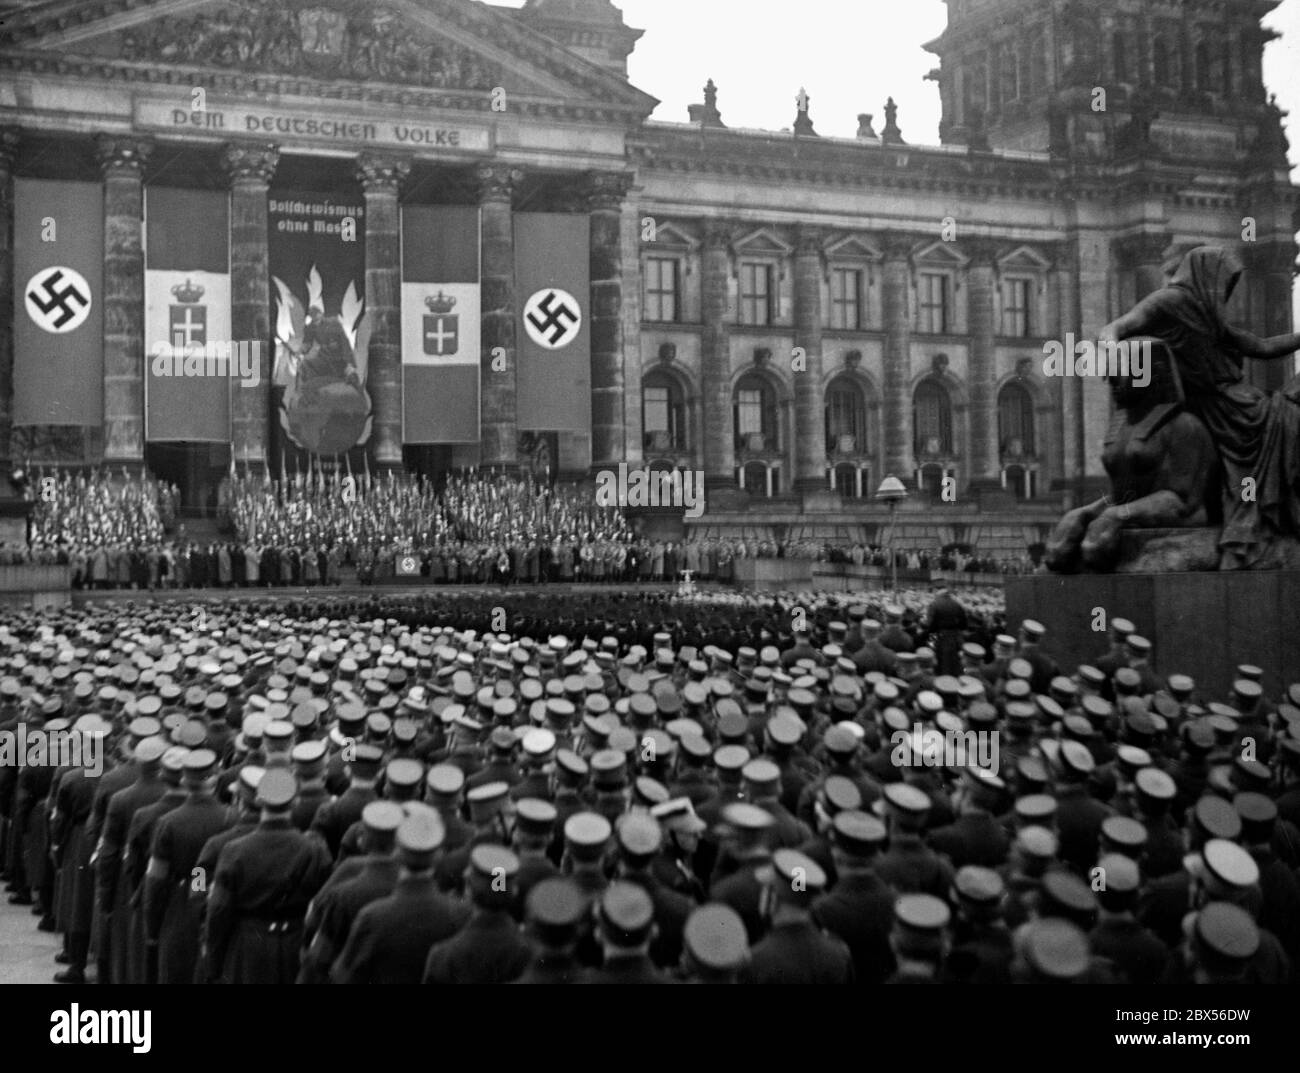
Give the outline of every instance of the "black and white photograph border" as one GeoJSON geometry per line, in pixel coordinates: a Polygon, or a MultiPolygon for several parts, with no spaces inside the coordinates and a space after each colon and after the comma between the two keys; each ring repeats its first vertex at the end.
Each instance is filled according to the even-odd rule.
{"type": "MultiPolygon", "coordinates": [[[[1300,406],[1294,288],[1300,203],[1286,131],[1299,98],[1300,0],[924,0],[898,10],[834,0],[787,5],[729,0],[0,0],[0,944],[0,982],[16,984],[602,983],[1115,985],[1098,1038],[1111,1047],[1251,1047],[1248,1002],[1218,987],[1296,983],[1300,969],[1300,639],[1284,626],[1300,596],[1300,406]],[[1202,985],[1211,1014],[1113,998],[1135,985],[1202,985]]],[[[151,1048],[149,1017],[113,1016],[79,990],[52,1014],[49,1042],[151,1048]]]]}

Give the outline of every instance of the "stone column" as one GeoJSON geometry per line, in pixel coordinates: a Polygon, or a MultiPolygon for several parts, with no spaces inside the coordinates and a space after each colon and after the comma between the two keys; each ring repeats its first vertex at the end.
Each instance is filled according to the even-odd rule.
{"type": "MultiPolygon", "coordinates": [[[[13,169],[20,142],[20,134],[18,128],[0,128],[0,309],[5,313],[0,319],[0,477],[6,476],[10,469],[12,422],[14,345],[13,334],[13,320],[14,220],[13,169]]],[[[0,499],[5,495],[5,490],[0,489],[0,499]]]]}
{"type": "MultiPolygon", "coordinates": [[[[624,338],[623,369],[626,397],[624,412],[624,454],[630,467],[644,464],[644,437],[642,407],[643,358],[641,348],[642,300],[642,230],[639,204],[642,188],[634,184],[623,206],[621,221],[623,289],[622,318],[624,338]]],[[[698,460],[698,438],[688,432],[687,439],[698,460]]],[[[684,399],[687,414],[696,406],[697,399],[684,399]]]]}
{"type": "Polygon", "coordinates": [[[143,239],[143,170],[153,146],[149,140],[103,134],[97,138],[96,153],[104,180],[104,265],[103,288],[104,371],[104,461],[143,464],[144,449],[144,262],[143,239]]]}
{"type": "Polygon", "coordinates": [[[371,328],[367,385],[373,405],[372,457],[379,467],[399,467],[402,462],[402,414],[400,292],[401,288],[399,186],[410,170],[410,160],[397,156],[364,152],[358,159],[356,176],[363,186],[366,213],[365,232],[365,305],[371,328]]]}
{"type": "Polygon", "coordinates": [[[518,443],[517,414],[517,373],[515,261],[512,207],[513,191],[523,179],[523,172],[500,164],[485,164],[477,169],[478,193],[481,215],[481,465],[497,467],[512,473],[517,467],[518,443]],[[493,353],[504,358],[504,371],[493,371],[493,353]]]}
{"type": "Polygon", "coordinates": [[[592,172],[588,177],[590,297],[590,339],[592,431],[592,469],[597,470],[614,466],[625,457],[625,411],[626,395],[623,364],[623,313],[622,209],[633,179],[629,174],[592,172]]]}
{"type": "Polygon", "coordinates": [[[806,368],[794,371],[795,435],[795,490],[805,493],[825,491],[827,463],[822,379],[823,365],[821,284],[823,276],[822,232],[814,228],[802,227],[798,230],[794,269],[794,345],[797,350],[802,350],[806,368]]]}
{"type": "Polygon", "coordinates": [[[884,472],[879,477],[891,474],[907,483],[911,473],[911,446],[909,436],[911,426],[910,369],[911,322],[909,306],[911,237],[901,235],[888,235],[884,237],[884,258],[882,268],[882,302],[885,333],[883,359],[884,472]]]}
{"type": "MultiPolygon", "coordinates": [[[[1254,276],[1256,285],[1254,292],[1262,300],[1252,316],[1254,331],[1265,337],[1292,333],[1294,329],[1291,295],[1296,253],[1295,240],[1287,236],[1247,246],[1246,263],[1249,275],[1254,276]]],[[[1290,357],[1266,362],[1253,361],[1247,362],[1247,373],[1251,382],[1265,391],[1279,391],[1291,378],[1294,368],[1290,357]]]]}
{"type": "Polygon", "coordinates": [[[1134,284],[1134,303],[1163,287],[1163,274],[1164,256],[1171,243],[1171,236],[1164,232],[1150,232],[1128,236],[1119,241],[1117,251],[1123,266],[1132,271],[1134,284]]]}
{"type": "Polygon", "coordinates": [[[734,488],[736,484],[731,389],[730,327],[727,321],[730,268],[730,229],[723,221],[706,222],[702,255],[702,300],[701,377],[702,412],[704,420],[703,453],[706,486],[709,490],[734,488]]]}
{"type": "Polygon", "coordinates": [[[280,156],[276,144],[232,142],[226,146],[221,159],[231,187],[230,242],[231,331],[234,340],[259,345],[259,382],[253,386],[236,384],[232,409],[233,457],[244,466],[261,470],[269,457],[271,394],[275,350],[269,320],[268,189],[280,156]]]}
{"type": "Polygon", "coordinates": [[[996,246],[992,241],[977,241],[965,244],[972,258],[967,270],[968,328],[971,342],[968,375],[970,404],[969,419],[969,471],[973,490],[989,490],[999,487],[999,452],[997,440],[996,388],[996,277],[995,268],[996,246]]]}

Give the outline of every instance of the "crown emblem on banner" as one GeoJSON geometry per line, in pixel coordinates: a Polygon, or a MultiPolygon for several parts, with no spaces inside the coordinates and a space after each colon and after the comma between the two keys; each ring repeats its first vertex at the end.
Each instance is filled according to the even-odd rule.
{"type": "Polygon", "coordinates": [[[437,296],[426,297],[425,303],[431,312],[437,314],[445,314],[450,312],[455,306],[457,299],[446,295],[440,290],[437,296]]]}
{"type": "Polygon", "coordinates": [[[171,288],[171,292],[182,304],[193,304],[199,302],[204,293],[204,288],[187,279],[184,285],[177,285],[171,288]]]}

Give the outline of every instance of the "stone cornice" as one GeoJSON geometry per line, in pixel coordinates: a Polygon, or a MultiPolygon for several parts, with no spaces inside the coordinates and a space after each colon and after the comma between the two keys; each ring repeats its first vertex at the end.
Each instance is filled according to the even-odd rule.
{"type": "MultiPolygon", "coordinates": [[[[556,89],[536,95],[552,106],[617,116],[619,122],[647,117],[659,102],[616,74],[568,50],[508,12],[467,0],[385,0],[382,7],[405,20],[409,27],[425,29],[449,47],[478,51],[484,60],[519,70],[526,79],[529,67],[535,72],[534,82],[548,83],[556,89]]],[[[75,54],[79,43],[90,38],[160,25],[162,18],[185,19],[204,15],[210,6],[167,0],[63,0],[12,13],[0,29],[0,47],[11,57],[24,56],[67,61],[81,67],[119,69],[132,66],[129,62],[75,54]]],[[[304,81],[307,95],[320,99],[337,96],[342,88],[351,99],[367,99],[374,77],[315,79],[307,72],[279,74],[270,69],[244,75],[234,63],[222,71],[250,83],[304,81]]],[[[196,71],[212,77],[218,65],[178,65],[174,59],[136,64],[158,75],[181,75],[177,80],[188,85],[205,85],[193,79],[196,71]]],[[[390,84],[395,92],[429,93],[430,87],[407,80],[390,84]]],[[[332,0],[321,0],[321,7],[338,8],[332,0]]],[[[490,93],[479,91],[490,107],[490,93]]],[[[456,93],[453,87],[440,92],[456,93]]]]}
{"type": "MultiPolygon", "coordinates": [[[[826,140],[816,141],[763,132],[701,132],[698,128],[668,129],[650,126],[631,136],[628,154],[645,182],[667,175],[713,176],[744,181],[944,194],[957,197],[1022,199],[1051,202],[1067,200],[1120,201],[1139,196],[1159,196],[1180,207],[1231,209],[1240,203],[1243,178],[1236,165],[1227,165],[1220,174],[1206,176],[1205,169],[1176,164],[1136,167],[1127,163],[1093,165],[1082,168],[1049,160],[982,154],[978,158],[933,147],[882,147],[826,140]]],[[[1300,194],[1300,187],[1280,185],[1280,192],[1300,194]]]]}
{"type": "MultiPolygon", "coordinates": [[[[131,87],[172,86],[186,96],[195,87],[221,96],[246,96],[250,101],[263,103],[268,95],[300,98],[318,104],[324,101],[343,101],[420,109],[444,109],[492,115],[492,93],[485,91],[427,88],[384,83],[357,83],[308,78],[300,75],[247,74],[229,70],[214,70],[197,67],[162,68],[152,64],[94,58],[63,56],[39,51],[0,53],[0,74],[54,75],[73,79],[123,83],[131,87]]],[[[625,128],[635,127],[644,116],[644,109],[610,102],[535,98],[514,95],[509,98],[511,114],[540,119],[601,124],[625,128]]]]}

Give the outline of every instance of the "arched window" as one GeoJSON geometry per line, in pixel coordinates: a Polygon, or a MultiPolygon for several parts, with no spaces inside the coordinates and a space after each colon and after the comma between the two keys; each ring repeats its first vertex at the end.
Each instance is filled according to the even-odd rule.
{"type": "Polygon", "coordinates": [[[1112,41],[1112,51],[1115,81],[1123,83],[1130,80],[1128,41],[1126,33],[1122,31],[1118,31],[1113,34],[1112,41]]]}
{"type": "Polygon", "coordinates": [[[1231,93],[1233,89],[1233,59],[1231,41],[1225,38],[1220,47],[1219,78],[1220,87],[1224,93],[1231,93]]]}
{"type": "Polygon", "coordinates": [[[1212,67],[1210,47],[1207,41],[1202,40],[1195,46],[1195,82],[1197,90],[1210,91],[1216,88],[1214,84],[1214,72],[1212,67]]]}
{"type": "MultiPolygon", "coordinates": [[[[764,463],[757,461],[751,461],[743,467],[744,490],[753,497],[767,497],[768,468],[764,463]]],[[[775,480],[776,474],[773,472],[773,492],[776,493],[775,480]]]]}
{"type": "Polygon", "coordinates": [[[847,454],[868,452],[869,448],[865,401],[859,384],[850,376],[842,374],[832,380],[826,391],[825,400],[825,426],[828,454],[838,452],[847,454]]]}
{"type": "Polygon", "coordinates": [[[687,449],[685,405],[680,387],[672,377],[660,371],[651,371],[643,380],[642,397],[644,448],[650,452],[687,449]]]}
{"type": "Polygon", "coordinates": [[[966,97],[966,110],[968,114],[975,110],[985,115],[988,110],[986,79],[987,75],[987,69],[984,63],[980,62],[971,65],[967,70],[967,76],[965,85],[966,97]]]}
{"type": "Polygon", "coordinates": [[[857,467],[850,463],[841,463],[836,465],[833,472],[835,489],[843,498],[848,499],[857,498],[857,467]]]}
{"type": "Polygon", "coordinates": [[[935,498],[941,496],[943,488],[944,470],[940,465],[931,464],[921,467],[921,483],[922,491],[935,498]]]}
{"type": "Polygon", "coordinates": [[[999,441],[1001,453],[1010,457],[1030,456],[1035,453],[1034,407],[1031,395],[1023,385],[1011,381],[1003,387],[998,397],[999,441]]]}
{"type": "Polygon", "coordinates": [[[915,389],[913,421],[915,454],[920,457],[952,455],[952,423],[951,404],[947,390],[935,379],[925,379],[915,389]]]}
{"type": "Polygon", "coordinates": [[[1173,50],[1168,40],[1162,36],[1157,36],[1153,43],[1154,77],[1157,84],[1163,86],[1176,86],[1178,81],[1177,74],[1177,67],[1173,50]]]}
{"type": "Polygon", "coordinates": [[[734,434],[738,448],[754,450],[775,450],[780,448],[777,424],[775,391],[763,377],[751,373],[742,377],[735,390],[734,407],[734,434]]]}
{"type": "Polygon", "coordinates": [[[1018,465],[1011,465],[1005,469],[1005,481],[1007,490],[1012,492],[1016,499],[1025,499],[1030,491],[1027,487],[1026,472],[1025,467],[1018,465]]]}
{"type": "Polygon", "coordinates": [[[1029,49],[1029,85],[1028,96],[1037,97],[1046,92],[1048,88],[1047,81],[1047,64],[1046,47],[1042,33],[1035,35],[1029,49]]]}
{"type": "Polygon", "coordinates": [[[1002,55],[1002,101],[1008,102],[1017,100],[1021,96],[1019,57],[1014,49],[1008,49],[1002,55]]]}
{"type": "Polygon", "coordinates": [[[1098,61],[1100,44],[1092,27],[1078,29],[1075,39],[1073,73],[1076,78],[1095,79],[1098,73],[1098,61]]]}

